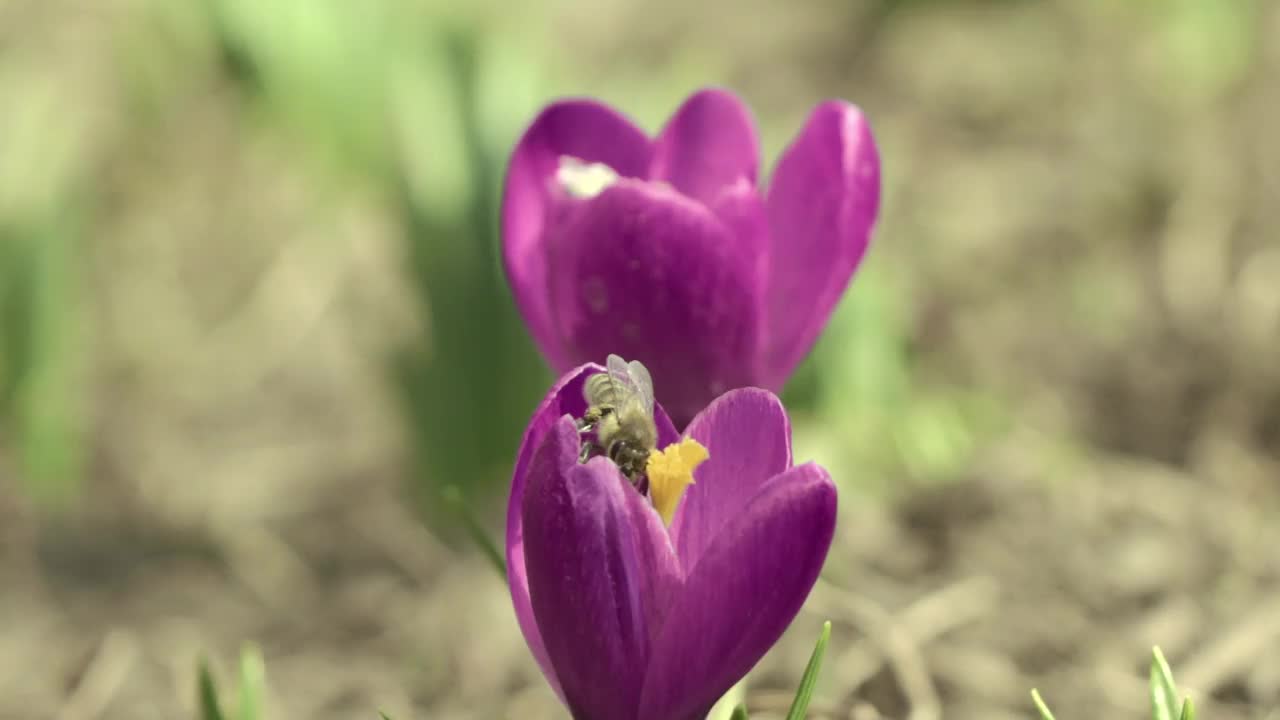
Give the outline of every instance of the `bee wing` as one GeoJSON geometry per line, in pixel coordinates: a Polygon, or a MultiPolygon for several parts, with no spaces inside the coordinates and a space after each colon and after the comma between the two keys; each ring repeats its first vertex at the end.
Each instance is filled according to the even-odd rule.
{"type": "Polygon", "coordinates": [[[627,362],[617,355],[610,355],[607,360],[606,368],[620,403],[625,398],[636,398],[644,409],[646,414],[651,417],[653,413],[655,401],[651,377],[647,369],[638,361],[627,362]]]}
{"type": "Polygon", "coordinates": [[[617,392],[621,393],[630,394],[635,392],[635,384],[632,380],[629,368],[625,360],[618,356],[612,354],[607,357],[606,368],[607,374],[617,392]]]}
{"type": "Polygon", "coordinates": [[[640,395],[648,416],[652,417],[654,411],[655,399],[652,381],[650,374],[646,367],[638,361],[631,361],[628,365],[629,374],[635,385],[639,395],[640,395]]]}

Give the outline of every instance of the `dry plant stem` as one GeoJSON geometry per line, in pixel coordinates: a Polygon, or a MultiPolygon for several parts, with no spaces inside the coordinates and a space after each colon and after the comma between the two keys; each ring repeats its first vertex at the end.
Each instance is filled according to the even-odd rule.
{"type": "Polygon", "coordinates": [[[1264,659],[1280,638],[1280,601],[1269,599],[1247,614],[1233,627],[1217,636],[1202,650],[1181,664],[1177,671],[1177,677],[1180,685],[1207,695],[1220,687],[1223,683],[1248,670],[1250,666],[1264,659]]]}
{"type": "Polygon", "coordinates": [[[866,703],[857,703],[850,711],[849,716],[850,720],[881,720],[883,716],[878,711],[874,706],[866,703]]]}
{"type": "Polygon", "coordinates": [[[400,503],[385,500],[362,505],[352,528],[381,550],[390,561],[423,587],[429,584],[437,568],[452,554],[431,531],[414,520],[400,503]]]}
{"type": "Polygon", "coordinates": [[[229,567],[245,586],[256,594],[259,600],[268,606],[277,605],[281,602],[272,591],[275,587],[288,586],[315,589],[315,576],[298,552],[276,534],[259,524],[247,523],[239,526],[218,526],[214,528],[227,557],[229,567]]]}
{"type": "Polygon", "coordinates": [[[138,654],[137,642],[131,634],[120,630],[113,630],[103,638],[75,688],[63,704],[57,716],[58,720],[89,720],[102,714],[136,662],[138,654]]]}
{"type": "Polygon", "coordinates": [[[908,720],[936,720],[941,717],[940,701],[922,652],[925,645],[950,630],[980,618],[994,607],[998,590],[994,580],[975,576],[925,596],[908,607],[896,616],[871,599],[820,580],[812,598],[824,612],[834,618],[844,618],[864,631],[878,647],[881,657],[865,678],[875,673],[886,662],[898,680],[909,707],[908,720]]]}
{"type": "Polygon", "coordinates": [[[990,698],[1012,707],[1026,700],[1027,688],[1034,686],[1034,681],[1027,677],[1014,662],[998,651],[990,648],[979,648],[963,642],[943,640],[930,647],[929,657],[931,668],[940,685],[951,688],[954,696],[990,698]]]}

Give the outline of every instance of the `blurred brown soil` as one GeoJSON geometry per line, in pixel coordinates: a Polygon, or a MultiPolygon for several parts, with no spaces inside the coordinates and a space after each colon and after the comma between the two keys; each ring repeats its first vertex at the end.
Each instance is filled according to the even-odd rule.
{"type": "MultiPolygon", "coordinates": [[[[793,128],[813,96],[848,96],[872,111],[889,173],[888,201],[874,261],[899,268],[911,284],[912,354],[924,374],[1005,397],[1014,427],[985,445],[972,467],[949,484],[915,487],[885,505],[845,492],[840,535],[821,584],[786,638],[750,677],[752,717],[781,717],[822,619],[836,625],[813,716],[822,718],[1031,718],[1028,690],[1037,686],[1061,718],[1143,717],[1150,646],[1160,644],[1206,719],[1265,718],[1280,698],[1280,292],[1279,206],[1280,7],[1259,1],[1244,70],[1205,89],[1197,64],[1161,46],[1165,33],[1127,3],[906,3],[888,16],[837,3],[801,16],[755,0],[725,16],[678,3],[576,17],[586,38],[627,38],[583,44],[604,79],[622,64],[702,42],[709,26],[733,52],[725,74],[778,122],[793,128]]],[[[307,184],[215,95],[189,102],[186,114],[131,140],[147,152],[102,161],[114,168],[95,273],[103,415],[95,420],[95,477],[83,507],[61,520],[39,520],[13,493],[12,470],[0,463],[0,720],[193,718],[195,657],[206,651],[227,686],[242,642],[259,642],[265,654],[271,719],[372,718],[379,707],[398,719],[563,718],[522,644],[503,586],[477,554],[448,548],[418,524],[398,494],[403,448],[377,388],[380,339],[367,337],[396,302],[379,294],[398,259],[391,234],[363,198],[341,203],[307,184]],[[227,254],[262,270],[248,290],[202,269],[227,254]],[[235,248],[208,242],[213,228],[244,240],[235,248]],[[154,354],[155,336],[188,354],[154,354]],[[261,187],[279,195],[259,209],[261,187]]]]}
{"type": "MultiPolygon", "coordinates": [[[[1037,686],[1065,717],[1141,717],[1145,701],[1144,675],[1151,645],[1160,644],[1206,718],[1249,718],[1280,701],[1280,678],[1272,662],[1280,632],[1280,526],[1273,522],[1275,497],[1240,497],[1148,460],[1104,460],[1081,468],[1074,481],[1047,485],[1032,466],[994,456],[975,478],[924,490],[887,508],[846,496],[841,535],[824,578],[789,634],[753,674],[749,697],[757,717],[779,717],[823,618],[836,625],[814,717],[1025,718],[1030,714],[1028,690],[1037,686]]],[[[449,551],[413,520],[385,483],[283,521],[200,530],[167,526],[120,507],[106,507],[69,525],[33,526],[6,509],[0,604],[0,718],[192,718],[195,657],[207,651],[224,679],[242,642],[260,642],[266,656],[272,718],[367,718],[378,707],[399,718],[555,718],[563,715],[525,652],[502,584],[478,556],[449,551]]]]}

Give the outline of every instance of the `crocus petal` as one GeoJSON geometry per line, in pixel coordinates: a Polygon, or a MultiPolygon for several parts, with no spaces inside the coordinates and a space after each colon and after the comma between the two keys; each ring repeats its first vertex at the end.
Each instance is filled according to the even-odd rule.
{"type": "Polygon", "coordinates": [[[879,208],[880,170],[877,150],[867,123],[858,108],[840,101],[829,101],[817,107],[794,142],[781,157],[770,184],[766,200],[771,238],[767,309],[767,356],[764,363],[772,385],[781,383],[811,348],[864,254],[879,208]]]}
{"type": "MultiPolygon", "coordinates": [[[[605,371],[600,365],[588,364],[573,369],[558,380],[533,415],[523,437],[514,468],[508,507],[506,539],[506,555],[509,586],[518,623],[532,653],[552,687],[563,697],[559,683],[546,652],[532,609],[525,558],[522,508],[533,456],[556,423],[565,415],[580,417],[587,408],[582,391],[586,376],[605,371]]],[[[662,406],[655,407],[655,422],[658,426],[660,443],[664,446],[678,440],[678,434],[662,406]]]]}
{"type": "Polygon", "coordinates": [[[712,204],[724,189],[743,179],[754,187],[757,175],[759,148],[754,125],[749,110],[731,93],[715,88],[700,91],[687,99],[668,122],[654,143],[649,173],[650,179],[666,181],[682,193],[707,204],[712,204]]]}
{"type": "Polygon", "coordinates": [[[750,268],[750,286],[758,289],[762,301],[767,279],[767,263],[769,248],[768,220],[764,201],[755,186],[744,179],[740,179],[737,183],[725,189],[710,207],[714,213],[726,227],[734,245],[746,260],[754,259],[754,264],[750,268]]]}
{"type": "Polygon", "coordinates": [[[817,578],[833,536],[836,512],[836,490],[824,469],[810,463],[789,470],[769,481],[737,517],[725,525],[687,578],[667,616],[667,622],[655,640],[637,717],[688,720],[703,718],[718,698],[751,669],[782,634],[802,605],[817,578]]]}
{"type": "Polygon", "coordinates": [[[747,388],[728,392],[713,402],[691,422],[685,433],[708,449],[711,459],[694,471],[695,483],[688,488],[678,509],[671,530],[674,546],[687,573],[691,569],[727,523],[742,514],[747,504],[752,501],[765,483],[791,466],[791,435],[788,417],[779,399],[765,390],[747,388]]]}
{"type": "Polygon", "coordinates": [[[533,610],[567,705],[576,719],[634,718],[652,641],[651,633],[662,626],[666,608],[681,582],[680,569],[664,527],[656,512],[607,458],[595,458],[584,465],[578,463],[579,435],[571,418],[558,420],[532,461],[524,503],[525,555],[533,610]]]}
{"type": "Polygon", "coordinates": [[[732,245],[726,225],[708,208],[656,183],[621,180],[596,197],[584,202],[562,222],[549,230],[550,258],[557,271],[550,276],[551,308],[571,358],[597,358],[612,353],[643,362],[651,372],[657,392],[679,427],[708,402],[729,388],[751,385],[760,317],[758,289],[751,285],[756,259],[732,245]]]}
{"type": "Polygon", "coordinates": [[[504,266],[518,307],[537,345],[557,371],[569,367],[552,329],[546,290],[547,268],[542,232],[552,206],[561,193],[554,179],[563,157],[571,157],[586,163],[604,163],[621,176],[640,177],[646,175],[650,152],[650,142],[646,135],[626,118],[605,105],[590,100],[578,99],[554,103],[542,111],[527,130],[514,150],[507,173],[501,214],[504,266]]]}

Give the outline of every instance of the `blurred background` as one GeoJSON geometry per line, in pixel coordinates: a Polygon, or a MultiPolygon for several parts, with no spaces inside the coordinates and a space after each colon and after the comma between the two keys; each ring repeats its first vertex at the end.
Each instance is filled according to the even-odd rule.
{"type": "Polygon", "coordinates": [[[1029,689],[1038,686],[1060,717],[1138,717],[1147,703],[1143,680],[1151,644],[1160,643],[1206,718],[1271,718],[1280,700],[1280,166],[1280,3],[1260,0],[933,0],[527,3],[414,0],[4,0],[0,1],[0,718],[193,718],[197,656],[228,677],[244,642],[263,648],[269,718],[510,718],[563,718],[516,629],[505,588],[465,530],[477,522],[500,539],[509,467],[524,422],[551,379],[518,322],[497,262],[496,208],[507,155],[523,127],[549,98],[569,94],[602,97],[653,131],[690,91],[711,83],[736,90],[757,113],[767,169],[818,100],[851,99],[870,117],[885,162],[885,204],[872,251],[821,342],[788,389],[798,457],[825,463],[842,487],[842,524],[823,579],[787,637],[748,679],[752,717],[781,717],[823,619],[836,626],[812,715],[823,718],[1027,718],[1029,689]]]}

